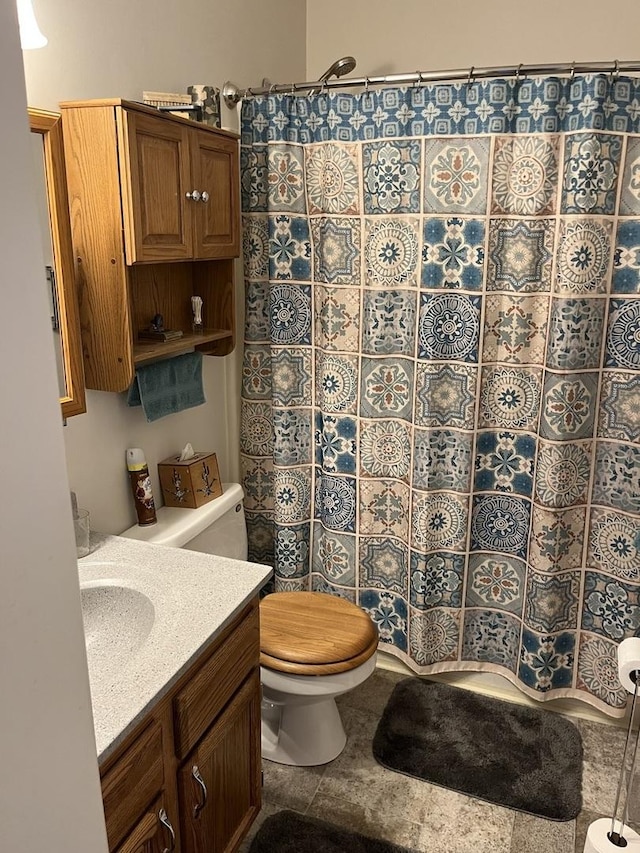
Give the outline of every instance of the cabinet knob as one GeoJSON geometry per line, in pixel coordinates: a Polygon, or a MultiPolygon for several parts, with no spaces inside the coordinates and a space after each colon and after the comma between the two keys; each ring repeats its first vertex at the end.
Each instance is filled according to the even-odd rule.
{"type": "Polygon", "coordinates": [[[199,787],[202,795],[201,801],[194,806],[193,811],[193,817],[197,818],[206,804],[207,798],[207,788],[197,765],[193,765],[192,770],[192,777],[199,787]]]}
{"type": "Polygon", "coordinates": [[[170,846],[163,849],[161,853],[174,853],[176,839],[175,832],[164,808],[162,808],[158,813],[158,818],[160,822],[167,830],[170,836],[170,846]]]}
{"type": "Polygon", "coordinates": [[[210,197],[208,192],[207,191],[203,191],[201,195],[201,201],[205,203],[207,203],[210,197]]]}
{"type": "Polygon", "coordinates": [[[186,198],[198,202],[201,198],[201,192],[196,189],[192,190],[194,191],[188,192],[186,194],[186,198]]]}

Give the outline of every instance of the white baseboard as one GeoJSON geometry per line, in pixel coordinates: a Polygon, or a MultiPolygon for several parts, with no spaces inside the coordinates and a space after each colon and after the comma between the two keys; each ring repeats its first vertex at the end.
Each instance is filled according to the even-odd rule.
{"type": "MultiPolygon", "coordinates": [[[[572,717],[626,729],[628,724],[627,717],[613,718],[578,700],[568,699],[558,699],[547,701],[542,705],[521,692],[506,679],[496,673],[474,672],[447,673],[431,674],[425,677],[431,680],[474,691],[480,694],[534,708],[544,708],[572,717]]],[[[420,677],[399,659],[392,655],[378,650],[376,664],[377,668],[391,671],[409,676],[420,677]]]]}

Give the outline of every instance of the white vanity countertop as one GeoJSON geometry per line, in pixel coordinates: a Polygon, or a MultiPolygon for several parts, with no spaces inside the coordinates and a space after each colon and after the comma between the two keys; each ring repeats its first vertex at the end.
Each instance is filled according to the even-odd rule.
{"type": "Polygon", "coordinates": [[[95,735],[99,763],[108,757],[159,699],[163,696],[199,655],[258,592],[273,572],[270,567],[191,551],[150,544],[114,536],[92,535],[92,553],[78,561],[81,589],[106,586],[124,587],[133,591],[130,603],[126,600],[122,624],[127,627],[145,625],[143,634],[147,634],[134,651],[122,658],[123,632],[115,631],[113,653],[109,646],[109,634],[100,634],[102,626],[98,625],[98,640],[94,645],[88,638],[88,653],[95,735]]]}

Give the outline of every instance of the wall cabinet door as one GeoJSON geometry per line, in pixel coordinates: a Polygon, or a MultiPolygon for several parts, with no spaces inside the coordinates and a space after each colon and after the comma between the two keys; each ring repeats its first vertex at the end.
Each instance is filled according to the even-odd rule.
{"type": "Polygon", "coordinates": [[[193,202],[186,195],[194,189],[191,185],[189,140],[190,128],[157,117],[123,111],[123,123],[121,127],[121,144],[124,156],[120,157],[126,256],[127,263],[188,259],[193,257],[193,202]]]}
{"type": "Polygon", "coordinates": [[[182,853],[226,853],[234,848],[261,808],[260,716],[260,688],[258,670],[255,670],[180,769],[178,780],[182,829],[182,853]]]}
{"type": "Polygon", "coordinates": [[[237,212],[239,208],[237,144],[236,140],[219,137],[194,129],[191,133],[191,162],[193,186],[206,195],[193,205],[194,223],[194,258],[199,259],[227,258],[239,255],[239,225],[237,212]]]}

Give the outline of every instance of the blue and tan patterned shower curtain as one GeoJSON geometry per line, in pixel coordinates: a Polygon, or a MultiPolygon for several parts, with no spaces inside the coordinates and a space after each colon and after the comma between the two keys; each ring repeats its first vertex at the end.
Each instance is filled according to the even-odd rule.
{"type": "Polygon", "coordinates": [[[372,615],[388,650],[422,673],[462,670],[498,671],[534,698],[576,697],[617,715],[626,703],[616,675],[616,643],[640,630],[640,84],[630,79],[601,75],[380,90],[357,95],[273,96],[245,101],[242,118],[242,169],[246,319],[241,441],[251,559],[274,563],[277,590],[318,589],[356,601],[372,615]]]}

